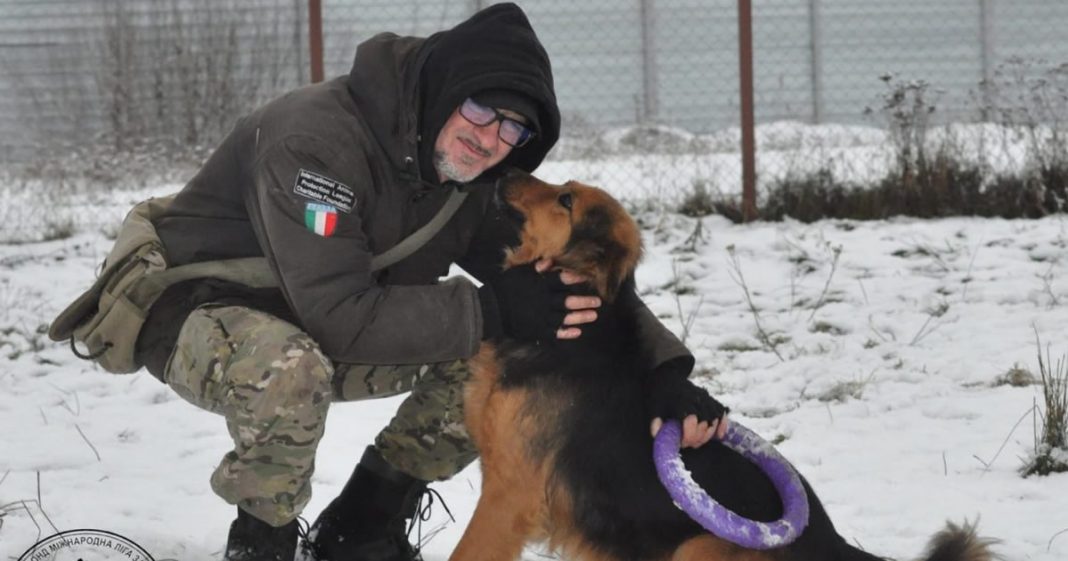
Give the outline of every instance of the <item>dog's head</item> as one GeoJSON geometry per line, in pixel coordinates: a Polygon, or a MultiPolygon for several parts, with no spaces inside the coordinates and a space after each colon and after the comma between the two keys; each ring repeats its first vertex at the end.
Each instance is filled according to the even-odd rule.
{"type": "Polygon", "coordinates": [[[502,179],[498,186],[498,198],[520,222],[519,245],[507,251],[505,262],[506,267],[529,263],[544,258],[551,259],[556,267],[570,270],[589,278],[598,295],[611,302],[626,278],[634,271],[641,256],[641,237],[637,225],[620,203],[601,189],[572,181],[559,185],[552,185],[520,172],[513,172],[502,179]]]}

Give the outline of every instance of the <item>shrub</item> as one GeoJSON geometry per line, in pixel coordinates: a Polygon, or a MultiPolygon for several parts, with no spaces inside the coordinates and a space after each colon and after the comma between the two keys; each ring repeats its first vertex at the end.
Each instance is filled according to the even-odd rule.
{"type": "Polygon", "coordinates": [[[709,215],[716,212],[716,201],[714,196],[709,190],[707,186],[707,182],[703,180],[695,180],[691,191],[687,194],[678,208],[678,212],[686,216],[697,218],[709,215]]]}

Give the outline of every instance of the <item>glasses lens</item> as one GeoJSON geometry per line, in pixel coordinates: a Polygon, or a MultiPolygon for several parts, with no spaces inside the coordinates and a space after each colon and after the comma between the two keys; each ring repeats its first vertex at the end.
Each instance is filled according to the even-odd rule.
{"type": "Polygon", "coordinates": [[[478,126],[485,126],[491,123],[495,120],[497,115],[495,109],[481,105],[469,98],[463,102],[460,108],[461,115],[472,123],[478,126]]]}
{"type": "Polygon", "coordinates": [[[504,118],[501,123],[499,134],[500,138],[506,143],[514,147],[522,146],[532,137],[532,131],[527,127],[517,121],[508,118],[504,118]]]}
{"type": "Polygon", "coordinates": [[[533,131],[518,121],[504,116],[495,109],[480,104],[468,97],[460,106],[460,114],[471,123],[479,127],[487,126],[494,122],[499,120],[501,124],[498,130],[499,138],[511,146],[516,147],[524,145],[534,135],[533,131]]]}

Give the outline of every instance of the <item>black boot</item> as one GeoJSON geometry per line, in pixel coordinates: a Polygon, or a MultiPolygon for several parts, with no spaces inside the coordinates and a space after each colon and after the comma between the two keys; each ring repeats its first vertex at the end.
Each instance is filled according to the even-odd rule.
{"type": "Polygon", "coordinates": [[[384,460],[374,447],[369,446],[340,495],[327,506],[310,528],[304,549],[314,559],[321,561],[422,561],[418,551],[409,543],[406,530],[406,519],[414,518],[419,498],[426,489],[426,482],[414,478],[394,468],[384,460]]]}
{"type": "Polygon", "coordinates": [[[298,534],[298,524],[296,519],[281,527],[274,527],[246,512],[238,507],[238,515],[231,525],[226,549],[223,557],[224,561],[293,561],[296,549],[298,534]]]}

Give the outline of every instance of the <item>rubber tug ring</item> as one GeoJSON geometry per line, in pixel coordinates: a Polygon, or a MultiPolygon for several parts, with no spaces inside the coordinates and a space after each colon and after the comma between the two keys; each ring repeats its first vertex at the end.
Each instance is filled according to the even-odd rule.
{"type": "Polygon", "coordinates": [[[809,509],[807,494],[796,471],[777,451],[773,446],[751,430],[732,420],[722,443],[758,466],[769,478],[782,500],[784,514],[780,519],[772,522],[755,521],[741,516],[721,505],[707,494],[694,480],[679,454],[682,432],[679,421],[669,420],[664,422],[654,441],[654,461],[659,478],[678,508],[714,535],[746,548],[763,550],[786,546],[798,538],[808,523],[809,509]]]}

